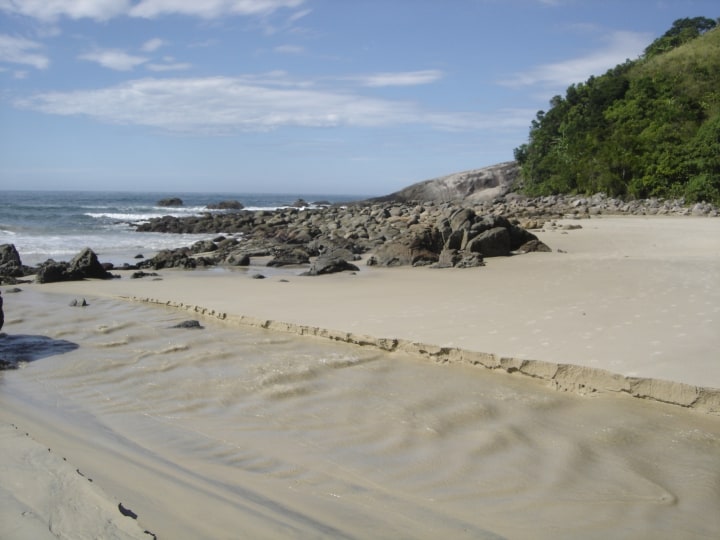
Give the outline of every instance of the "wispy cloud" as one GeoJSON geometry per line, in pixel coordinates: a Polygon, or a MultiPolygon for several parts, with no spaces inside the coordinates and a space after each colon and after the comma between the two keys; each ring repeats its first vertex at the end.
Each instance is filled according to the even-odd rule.
{"type": "Polygon", "coordinates": [[[151,71],[158,72],[178,71],[190,69],[193,66],[189,63],[183,62],[176,62],[171,58],[163,58],[164,63],[150,63],[145,65],[146,69],[151,71]]]}
{"type": "Polygon", "coordinates": [[[428,84],[435,82],[443,77],[443,72],[436,70],[423,70],[419,71],[397,72],[385,72],[366,75],[352,78],[364,86],[373,87],[404,86],[412,86],[428,84]]]}
{"type": "Polygon", "coordinates": [[[154,38],[147,41],[141,46],[141,50],[145,52],[153,52],[168,44],[165,40],[158,38],[154,38]]]}
{"type": "Polygon", "coordinates": [[[23,38],[0,34],[0,62],[19,64],[32,66],[38,69],[43,69],[47,68],[50,62],[46,56],[37,52],[43,48],[40,43],[23,38]]]}
{"type": "Polygon", "coordinates": [[[266,131],[284,127],[390,127],[398,125],[421,124],[444,130],[464,130],[526,126],[531,113],[510,114],[506,111],[488,117],[474,113],[449,113],[423,110],[415,104],[401,101],[372,98],[343,90],[313,88],[313,82],[287,80],[282,73],[261,76],[158,79],[140,79],[104,89],[41,93],[16,101],[15,106],[57,115],[85,115],[102,122],[152,127],[171,132],[220,135],[243,131],[266,131]]]}
{"type": "Polygon", "coordinates": [[[228,15],[265,15],[282,8],[294,8],[300,6],[305,0],[205,0],[201,1],[195,0],[142,0],[128,11],[130,16],[149,18],[170,14],[179,14],[210,19],[228,15]]]}
{"type": "Polygon", "coordinates": [[[209,19],[235,15],[239,16],[266,15],[283,8],[296,8],[302,5],[305,0],[0,0],[0,10],[32,17],[44,21],[51,22],[63,17],[74,19],[88,18],[100,21],[105,21],[121,15],[144,18],[154,18],[166,15],[179,15],[192,16],[209,19]]]}
{"type": "Polygon", "coordinates": [[[288,45],[281,45],[274,48],[275,52],[283,54],[301,54],[306,51],[302,46],[288,45]]]}
{"type": "Polygon", "coordinates": [[[606,37],[604,47],[596,51],[583,56],[559,62],[541,65],[522,73],[517,73],[504,80],[500,81],[502,85],[511,87],[538,86],[559,90],[576,83],[583,82],[592,75],[599,75],[628,59],[637,58],[642,52],[651,38],[649,34],[620,31],[616,31],[606,37]]]}
{"type": "Polygon", "coordinates": [[[118,49],[106,49],[93,51],[79,56],[79,59],[94,62],[106,68],[118,71],[129,71],[149,60],[145,57],[135,56],[118,49]]]}
{"type": "Polygon", "coordinates": [[[0,0],[0,10],[27,16],[48,22],[54,21],[62,17],[74,19],[88,18],[100,21],[105,21],[128,12],[131,6],[130,0],[0,0]]]}

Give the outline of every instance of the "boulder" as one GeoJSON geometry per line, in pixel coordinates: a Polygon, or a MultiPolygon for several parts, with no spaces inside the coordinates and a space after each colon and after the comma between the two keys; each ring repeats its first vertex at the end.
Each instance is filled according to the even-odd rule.
{"type": "Polygon", "coordinates": [[[0,247],[0,275],[16,277],[19,277],[23,275],[22,265],[20,257],[14,244],[2,244],[0,247]]]}
{"type": "Polygon", "coordinates": [[[293,249],[291,250],[284,250],[277,252],[274,258],[267,263],[267,266],[274,267],[309,264],[310,258],[307,252],[301,249],[293,249]]]}
{"type": "Polygon", "coordinates": [[[207,209],[220,210],[242,210],[245,206],[237,200],[225,200],[218,203],[211,203],[206,206],[207,209]]]}
{"type": "Polygon", "coordinates": [[[505,256],[509,255],[511,250],[510,235],[508,229],[501,227],[495,227],[480,234],[468,242],[467,246],[467,250],[472,253],[480,253],[485,257],[505,256]]]}
{"type": "Polygon", "coordinates": [[[41,284],[65,281],[69,281],[68,274],[68,264],[65,262],[58,263],[52,260],[49,260],[39,266],[36,273],[36,281],[41,284]]]}
{"type": "Polygon", "coordinates": [[[348,262],[344,259],[331,253],[329,254],[319,256],[313,263],[308,271],[300,275],[306,276],[314,276],[347,271],[359,271],[358,267],[348,262]]]}
{"type": "Polygon", "coordinates": [[[552,250],[545,244],[538,239],[534,239],[527,242],[519,247],[512,252],[516,253],[521,254],[533,252],[551,252],[552,250]]]}
{"type": "Polygon", "coordinates": [[[104,279],[110,279],[113,277],[99,261],[96,254],[90,248],[86,248],[73,258],[69,264],[68,271],[71,280],[78,280],[87,278],[104,279]]]}
{"type": "Polygon", "coordinates": [[[171,197],[169,198],[164,198],[160,200],[155,204],[160,207],[179,207],[185,205],[181,198],[175,197],[171,197]]]}

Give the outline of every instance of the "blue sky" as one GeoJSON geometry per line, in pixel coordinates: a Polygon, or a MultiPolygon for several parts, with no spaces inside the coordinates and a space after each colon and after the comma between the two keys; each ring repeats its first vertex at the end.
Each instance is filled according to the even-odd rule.
{"type": "Polygon", "coordinates": [[[570,84],[600,74],[628,58],[636,58],[679,17],[718,17],[717,0],[139,0],[0,0],[0,189],[110,189],[115,190],[272,192],[383,195],[425,179],[511,160],[514,148],[526,141],[531,119],[570,84]]]}

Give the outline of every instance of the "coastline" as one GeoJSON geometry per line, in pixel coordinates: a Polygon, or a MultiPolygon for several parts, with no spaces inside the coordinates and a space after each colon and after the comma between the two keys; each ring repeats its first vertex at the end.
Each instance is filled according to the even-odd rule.
{"type": "Polygon", "coordinates": [[[301,270],[252,267],[240,270],[161,270],[161,279],[121,280],[69,282],[42,285],[43,290],[80,295],[113,296],[172,306],[242,324],[295,333],[325,336],[335,340],[369,343],[386,350],[398,348],[420,353],[442,362],[458,360],[521,373],[542,379],[562,390],[622,392],[710,412],[720,413],[720,366],[711,359],[720,346],[720,334],[715,331],[720,320],[720,264],[720,221],[702,218],[632,216],[559,221],[559,227],[536,233],[554,252],[490,259],[487,266],[477,269],[381,268],[358,265],[361,271],[317,277],[298,276],[301,270]],[[259,272],[268,279],[250,279],[259,272]],[[569,231],[562,225],[581,226],[569,231]]]}
{"type": "Polygon", "coordinates": [[[720,439],[720,368],[714,360],[720,341],[716,328],[720,317],[720,220],[684,217],[601,217],[568,221],[536,234],[554,251],[490,259],[485,267],[471,269],[381,268],[357,264],[361,270],[315,277],[299,276],[301,268],[161,270],[156,278],[131,279],[125,270],[121,279],[19,285],[40,303],[27,312],[14,311],[16,295],[4,293],[8,335],[45,328],[53,339],[87,336],[86,363],[65,367],[66,355],[35,361],[17,389],[9,376],[0,394],[0,431],[6,465],[0,472],[0,487],[6,515],[4,535],[14,539],[37,538],[36,530],[49,530],[48,538],[71,534],[77,515],[89,516],[84,528],[110,538],[187,538],[225,534],[235,526],[254,537],[357,537],[372,530],[379,536],[436,537],[438,533],[480,538],[537,538],[540,518],[550,538],[575,538],[581,525],[587,538],[612,537],[628,519],[643,528],[651,521],[654,538],[673,538],[680,529],[702,537],[718,527],[716,480],[720,439]],[[261,367],[273,398],[249,415],[233,399],[253,393],[243,377],[229,373],[223,338],[247,332],[277,343],[298,333],[311,347],[354,347],[359,360],[339,359],[337,364],[261,367]],[[135,329],[158,315],[161,321],[193,318],[212,329],[207,336],[191,330],[180,338],[153,337],[155,350],[145,349],[135,329]],[[334,388],[342,379],[332,378],[326,406],[313,388],[317,377],[349,376],[348,364],[364,378],[377,369],[376,377],[345,405],[338,402],[353,386],[334,388]],[[180,385],[185,393],[196,385],[207,385],[208,397],[193,406],[189,394],[172,394],[164,401],[153,394],[164,385],[180,385]],[[503,469],[498,485],[515,486],[516,496],[463,484],[463,478],[492,478],[503,469]],[[95,340],[100,355],[115,356],[125,371],[93,371],[95,340]],[[342,412],[336,450],[324,428],[336,406],[342,412]],[[186,373],[172,361],[176,354],[198,358],[201,365],[186,373]],[[66,307],[69,298],[88,299],[89,308],[66,307]],[[157,371],[143,386],[129,375],[157,371]],[[288,415],[286,430],[271,429],[282,415],[288,415]],[[71,393],[52,394],[79,377],[71,393]],[[121,515],[119,504],[139,515],[137,520],[121,515]],[[380,389],[395,368],[400,370],[389,388],[380,389]],[[485,383],[486,401],[470,394],[485,383]],[[414,379],[435,363],[452,363],[414,379]],[[391,414],[397,399],[412,401],[391,414]],[[389,360],[380,368],[372,366],[387,352],[389,360]],[[90,409],[82,409],[76,399],[90,400],[90,409]],[[701,475],[702,481],[687,481],[688,474],[701,475]],[[220,418],[237,407],[239,416],[220,418]],[[137,385],[137,397],[125,397],[137,385]]]}

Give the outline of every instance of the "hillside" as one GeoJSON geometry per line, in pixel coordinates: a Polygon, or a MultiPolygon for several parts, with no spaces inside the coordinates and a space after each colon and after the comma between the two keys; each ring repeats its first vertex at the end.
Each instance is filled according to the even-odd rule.
{"type": "Polygon", "coordinates": [[[470,202],[478,202],[491,200],[506,194],[518,179],[519,169],[515,162],[506,162],[484,168],[455,173],[449,175],[420,182],[386,196],[370,199],[375,202],[407,202],[420,201],[453,202],[463,201],[470,202]]]}
{"type": "Polygon", "coordinates": [[[525,192],[530,195],[603,192],[609,195],[633,198],[656,197],[684,197],[689,202],[705,200],[720,202],[720,41],[720,32],[713,19],[699,18],[677,20],[668,32],[650,44],[641,58],[617,66],[604,74],[568,88],[564,97],[555,96],[548,111],[539,111],[531,127],[528,143],[515,149],[525,192]]]}

